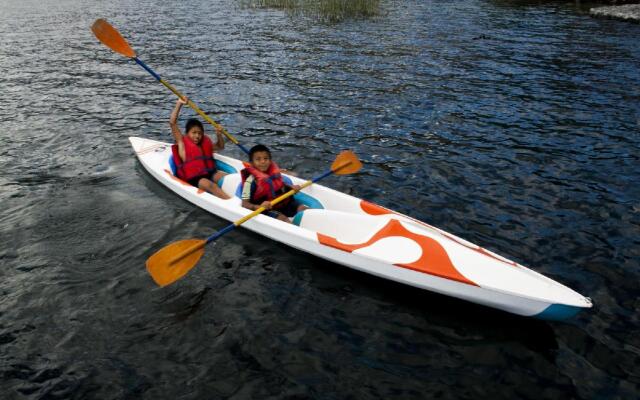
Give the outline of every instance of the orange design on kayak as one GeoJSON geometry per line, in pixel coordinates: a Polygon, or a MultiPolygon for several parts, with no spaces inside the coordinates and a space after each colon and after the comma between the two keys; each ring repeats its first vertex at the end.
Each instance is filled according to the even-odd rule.
{"type": "Polygon", "coordinates": [[[319,243],[349,252],[370,246],[381,239],[391,237],[402,237],[410,239],[419,245],[421,249],[421,256],[415,261],[410,263],[394,264],[394,265],[437,276],[476,286],[478,285],[461,274],[455,267],[451,261],[445,249],[435,240],[426,236],[417,234],[408,230],[397,220],[391,219],[386,225],[375,234],[366,242],[358,244],[344,244],[332,237],[317,232],[319,243]]]}

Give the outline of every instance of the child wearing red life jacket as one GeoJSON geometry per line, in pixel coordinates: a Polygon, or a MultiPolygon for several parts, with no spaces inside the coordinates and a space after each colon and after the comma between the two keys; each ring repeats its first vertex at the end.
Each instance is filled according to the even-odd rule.
{"type": "Polygon", "coordinates": [[[213,143],[209,137],[204,134],[204,128],[201,122],[196,119],[189,119],[186,124],[186,134],[182,134],[177,124],[177,120],[182,106],[187,103],[187,99],[178,99],[170,117],[170,125],[176,144],[172,146],[173,156],[176,167],[176,173],[177,177],[200,189],[207,191],[218,197],[225,199],[231,198],[215,183],[227,173],[217,170],[213,155],[214,151],[224,149],[224,140],[220,131],[216,130],[217,141],[213,143]]]}
{"type": "Polygon", "coordinates": [[[276,163],[272,161],[269,149],[263,145],[256,145],[249,150],[249,159],[251,166],[244,169],[241,172],[243,186],[242,195],[242,206],[252,210],[256,210],[261,207],[265,207],[267,210],[265,214],[286,222],[298,212],[308,208],[304,205],[299,204],[293,197],[290,197],[272,207],[271,201],[292,189],[298,191],[301,187],[298,185],[289,185],[283,181],[280,171],[276,163]]]}

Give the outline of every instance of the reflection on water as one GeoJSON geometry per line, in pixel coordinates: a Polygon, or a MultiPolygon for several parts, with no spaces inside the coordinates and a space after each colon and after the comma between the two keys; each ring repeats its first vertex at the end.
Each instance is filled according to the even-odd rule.
{"type": "Polygon", "coordinates": [[[374,17],[380,15],[380,0],[241,0],[241,4],[247,7],[255,7],[281,9],[285,10],[292,15],[302,15],[328,22],[339,22],[348,19],[361,19],[374,17]]]}

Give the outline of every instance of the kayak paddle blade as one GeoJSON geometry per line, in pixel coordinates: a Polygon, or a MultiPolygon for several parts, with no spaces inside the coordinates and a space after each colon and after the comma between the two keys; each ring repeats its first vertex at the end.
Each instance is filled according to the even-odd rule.
{"type": "Polygon", "coordinates": [[[204,253],[205,240],[193,239],[189,239],[176,242],[164,247],[149,257],[146,263],[147,270],[155,282],[160,286],[166,286],[178,280],[190,271],[197,263],[204,253]],[[198,247],[198,248],[184,256],[180,256],[190,249],[198,247]]]}
{"type": "Polygon", "coordinates": [[[344,150],[337,156],[335,160],[332,164],[331,168],[334,173],[338,175],[346,175],[358,172],[362,168],[362,164],[358,158],[355,153],[349,150],[344,150]]]}
{"type": "Polygon", "coordinates": [[[136,53],[129,45],[116,29],[103,19],[97,19],[92,26],[91,29],[95,35],[101,42],[114,51],[126,57],[132,58],[136,57],[136,53]]]}

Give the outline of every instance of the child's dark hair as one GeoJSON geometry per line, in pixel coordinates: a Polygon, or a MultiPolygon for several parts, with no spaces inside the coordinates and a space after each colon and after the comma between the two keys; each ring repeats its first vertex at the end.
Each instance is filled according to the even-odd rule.
{"type": "Polygon", "coordinates": [[[260,144],[253,146],[249,151],[249,161],[252,161],[253,159],[254,154],[258,152],[266,152],[270,155],[268,156],[271,157],[271,155],[270,151],[265,145],[260,144]]]}
{"type": "Polygon", "coordinates": [[[204,132],[204,128],[202,123],[198,120],[194,118],[189,118],[191,119],[187,120],[185,127],[185,133],[189,132],[189,131],[192,127],[197,126],[204,132]]]}

